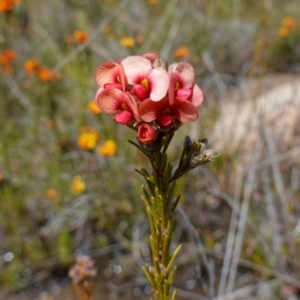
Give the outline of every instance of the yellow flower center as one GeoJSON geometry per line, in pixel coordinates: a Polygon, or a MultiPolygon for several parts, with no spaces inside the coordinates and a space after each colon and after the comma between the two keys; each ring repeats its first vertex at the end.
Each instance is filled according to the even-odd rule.
{"type": "Polygon", "coordinates": [[[128,110],[128,108],[125,103],[122,103],[121,108],[123,110],[128,110]]]}
{"type": "Polygon", "coordinates": [[[146,78],[141,81],[141,85],[145,87],[148,91],[149,87],[149,83],[147,79],[146,78]]]}

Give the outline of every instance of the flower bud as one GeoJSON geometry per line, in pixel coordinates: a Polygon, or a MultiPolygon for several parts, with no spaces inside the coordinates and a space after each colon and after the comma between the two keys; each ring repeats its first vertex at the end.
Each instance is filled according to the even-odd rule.
{"type": "Polygon", "coordinates": [[[114,120],[115,122],[125,125],[129,123],[129,122],[133,120],[133,115],[128,110],[124,110],[120,112],[116,115],[115,114],[114,120]]]}
{"type": "Polygon", "coordinates": [[[148,96],[149,98],[149,93],[148,89],[141,84],[138,84],[132,88],[131,93],[136,95],[140,100],[143,100],[147,98],[148,96]]]}
{"type": "Polygon", "coordinates": [[[205,149],[206,145],[206,144],[208,140],[204,138],[200,139],[201,138],[197,138],[193,143],[192,147],[192,151],[193,153],[197,153],[201,152],[200,153],[205,149]]]}
{"type": "Polygon", "coordinates": [[[219,156],[219,152],[216,151],[212,149],[207,149],[202,152],[193,154],[190,160],[190,166],[194,168],[198,166],[202,165],[208,162],[212,161],[219,156]]]}
{"type": "Polygon", "coordinates": [[[187,136],[189,135],[185,136],[184,143],[184,148],[188,151],[190,152],[192,148],[193,143],[192,142],[189,136],[187,136]]]}
{"type": "Polygon", "coordinates": [[[143,123],[139,126],[138,131],[138,139],[144,144],[151,144],[155,139],[157,135],[157,131],[152,127],[149,124],[143,123]]]}
{"type": "Polygon", "coordinates": [[[94,264],[94,261],[88,256],[81,256],[76,259],[76,264],[71,268],[69,272],[69,276],[72,280],[74,283],[79,284],[77,283],[82,283],[87,280],[89,280],[97,275],[97,269],[94,264]]]}
{"type": "Polygon", "coordinates": [[[166,115],[160,115],[156,120],[156,122],[160,127],[165,128],[171,128],[175,126],[175,122],[174,118],[170,115],[164,114],[166,115]]]}

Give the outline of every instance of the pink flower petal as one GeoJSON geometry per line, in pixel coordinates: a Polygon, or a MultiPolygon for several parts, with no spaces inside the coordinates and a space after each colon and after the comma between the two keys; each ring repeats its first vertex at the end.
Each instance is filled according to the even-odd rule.
{"type": "Polygon", "coordinates": [[[96,69],[95,74],[95,79],[99,86],[103,87],[108,84],[119,84],[121,87],[123,91],[125,91],[126,81],[123,68],[120,64],[112,62],[106,62],[101,65],[96,69]]]}
{"type": "Polygon", "coordinates": [[[101,93],[97,93],[95,101],[99,108],[103,111],[107,113],[116,113],[120,111],[127,110],[133,115],[136,121],[140,122],[141,118],[138,111],[137,105],[133,97],[128,93],[123,92],[117,89],[104,89],[101,93]]]}
{"type": "Polygon", "coordinates": [[[192,100],[191,101],[193,105],[197,108],[203,103],[204,98],[202,90],[200,89],[198,85],[195,84],[193,90],[192,100]]]}
{"type": "Polygon", "coordinates": [[[179,73],[178,75],[180,78],[183,84],[184,85],[180,87],[183,88],[192,88],[194,83],[195,75],[194,69],[191,64],[190,64],[186,62],[179,62],[179,63],[175,65],[173,72],[176,71],[179,73]]]}
{"type": "Polygon", "coordinates": [[[176,97],[180,99],[187,100],[192,96],[193,92],[191,89],[178,89],[176,92],[176,97]]]}
{"type": "Polygon", "coordinates": [[[154,68],[150,73],[148,77],[149,81],[150,81],[151,85],[150,99],[153,101],[160,101],[166,95],[169,88],[169,82],[170,80],[169,75],[167,71],[161,68],[154,68]]]}
{"type": "Polygon", "coordinates": [[[141,102],[138,109],[142,120],[146,122],[151,122],[153,121],[167,109],[169,105],[167,96],[159,102],[155,102],[150,99],[147,99],[141,102]]]}
{"type": "Polygon", "coordinates": [[[172,116],[168,114],[163,114],[165,115],[161,115],[156,119],[156,123],[160,126],[164,128],[169,127],[169,128],[174,126],[175,125],[175,121],[173,117],[172,116]]]}
{"type": "Polygon", "coordinates": [[[141,56],[151,61],[151,63],[154,63],[156,59],[157,60],[159,57],[159,55],[155,53],[149,52],[150,53],[146,53],[141,56]]]}
{"type": "Polygon", "coordinates": [[[98,93],[96,95],[96,100],[95,98],[96,103],[101,110],[107,113],[117,113],[120,109],[123,103],[127,101],[126,99],[127,95],[123,92],[117,89],[105,89],[98,93]]]}
{"type": "Polygon", "coordinates": [[[95,97],[95,101],[97,105],[97,99],[99,95],[104,89],[101,87],[99,87],[97,91],[95,97]]]}
{"type": "Polygon", "coordinates": [[[172,106],[172,111],[176,116],[182,123],[188,123],[197,120],[199,116],[197,109],[195,107],[190,101],[186,100],[176,99],[173,108],[172,106]]]}
{"type": "Polygon", "coordinates": [[[135,95],[141,100],[147,99],[149,97],[149,93],[148,89],[146,89],[143,85],[139,84],[135,86],[134,86],[131,91],[132,92],[130,93],[135,95]]]}
{"type": "Polygon", "coordinates": [[[141,122],[142,119],[141,118],[139,113],[138,108],[136,101],[133,96],[129,93],[127,93],[127,96],[128,102],[126,103],[129,109],[133,115],[135,119],[137,122],[141,122]]]}
{"type": "Polygon", "coordinates": [[[97,68],[95,72],[95,79],[99,86],[103,87],[105,83],[113,83],[114,81],[114,68],[118,67],[117,66],[117,64],[113,62],[106,62],[97,67],[97,68]]]}
{"type": "Polygon", "coordinates": [[[122,85],[119,83],[107,83],[103,85],[104,89],[109,89],[113,88],[116,89],[123,90],[122,85]]]}
{"type": "Polygon", "coordinates": [[[138,138],[142,143],[147,144],[151,144],[155,139],[157,135],[157,131],[152,127],[149,124],[143,123],[138,127],[138,138]]]}
{"type": "Polygon", "coordinates": [[[170,105],[173,105],[174,104],[175,94],[175,81],[174,72],[171,72],[170,74],[169,91],[169,101],[170,105]]]}
{"type": "Polygon", "coordinates": [[[115,115],[114,120],[115,122],[125,125],[129,123],[129,122],[133,120],[133,116],[132,113],[127,110],[124,110],[115,115]]]}
{"type": "Polygon", "coordinates": [[[151,62],[147,59],[141,56],[130,56],[122,60],[121,65],[123,66],[125,75],[127,78],[129,84],[139,83],[136,81],[141,78],[146,78],[150,72],[152,68],[152,66],[151,62]]]}

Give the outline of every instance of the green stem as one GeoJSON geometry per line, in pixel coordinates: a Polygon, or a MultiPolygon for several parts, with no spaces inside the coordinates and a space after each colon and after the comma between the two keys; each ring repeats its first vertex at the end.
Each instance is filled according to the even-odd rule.
{"type": "MultiPolygon", "coordinates": [[[[168,300],[170,296],[170,290],[174,277],[176,268],[171,269],[175,259],[181,248],[181,246],[177,248],[173,254],[170,253],[171,242],[176,226],[176,220],[174,216],[174,207],[178,202],[178,196],[175,205],[172,200],[175,186],[175,182],[170,183],[172,172],[172,165],[168,162],[168,158],[166,153],[174,134],[160,135],[156,148],[150,151],[145,149],[141,149],[144,154],[148,157],[152,167],[152,173],[151,177],[145,169],[138,171],[147,180],[148,190],[143,185],[144,195],[144,201],[147,206],[147,214],[150,226],[151,235],[150,236],[150,247],[152,252],[153,268],[146,266],[143,269],[145,275],[154,291],[155,300],[168,300]]],[[[140,145],[133,143],[140,150],[140,145]]],[[[171,298],[175,299],[175,294],[173,293],[171,298]]]]}
{"type": "Polygon", "coordinates": [[[174,193],[176,180],[192,169],[213,160],[219,153],[211,149],[204,149],[208,140],[199,138],[192,142],[188,136],[185,139],[183,148],[177,169],[172,175],[173,165],[168,161],[167,150],[174,135],[174,132],[160,132],[156,140],[151,145],[144,145],[141,143],[130,142],[147,156],[152,167],[152,172],[150,173],[143,168],[137,171],[145,178],[148,189],[143,186],[144,195],[143,199],[147,209],[147,214],[150,226],[150,246],[151,250],[153,267],[146,265],[143,269],[144,273],[154,291],[155,300],[175,300],[176,296],[176,290],[171,294],[170,292],[177,268],[174,264],[175,260],[181,249],[180,244],[171,255],[171,243],[177,223],[174,213],[179,201],[180,196],[174,197],[174,193]]]}

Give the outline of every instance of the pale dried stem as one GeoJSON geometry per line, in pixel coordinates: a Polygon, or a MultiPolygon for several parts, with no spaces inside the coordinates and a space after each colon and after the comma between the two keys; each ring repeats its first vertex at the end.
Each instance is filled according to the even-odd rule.
{"type": "Polygon", "coordinates": [[[110,14],[100,22],[98,26],[90,33],[90,37],[87,42],[78,46],[67,55],[61,60],[57,63],[53,69],[54,73],[60,70],[81,52],[85,49],[97,38],[99,34],[108,23],[116,17],[117,17],[122,10],[130,1],[128,0],[122,0],[119,5],[114,11],[114,13],[110,14]]]}
{"type": "Polygon", "coordinates": [[[138,51],[140,53],[148,52],[151,44],[152,44],[155,39],[157,39],[157,33],[162,31],[166,29],[165,28],[167,21],[169,17],[174,15],[174,12],[178,6],[177,7],[178,1],[179,0],[174,0],[176,1],[168,1],[168,2],[161,16],[156,22],[152,28],[150,33],[148,35],[146,40],[138,51]]]}
{"type": "MultiPolygon", "coordinates": [[[[226,285],[229,272],[230,265],[231,263],[233,250],[238,218],[239,212],[239,208],[237,212],[237,210],[232,208],[232,210],[229,231],[226,246],[226,250],[222,268],[221,277],[217,295],[219,296],[223,294],[225,290],[226,285]]],[[[242,181],[243,173],[243,169],[238,167],[237,172],[235,186],[234,199],[233,203],[238,209],[239,205],[241,196],[242,181]]]]}
{"type": "Polygon", "coordinates": [[[12,93],[24,108],[30,112],[35,112],[36,110],[36,109],[32,103],[30,101],[23,93],[20,89],[16,82],[14,80],[10,75],[5,75],[7,76],[3,76],[4,81],[9,88],[12,93]]]}
{"type": "Polygon", "coordinates": [[[277,231],[279,223],[278,218],[277,212],[274,204],[275,202],[271,187],[270,181],[269,177],[270,175],[267,169],[262,169],[262,180],[264,195],[264,199],[266,203],[266,208],[268,219],[269,227],[271,231],[272,252],[270,252],[271,257],[270,258],[273,266],[275,264],[281,268],[284,262],[282,256],[280,255],[282,247],[282,239],[280,235],[279,235],[277,231]]]}
{"type": "Polygon", "coordinates": [[[271,165],[272,171],[276,186],[276,188],[279,198],[281,206],[284,225],[286,230],[285,229],[287,239],[287,243],[291,252],[294,253],[294,247],[292,241],[292,231],[291,226],[289,220],[289,215],[287,209],[287,196],[286,194],[282,176],[278,162],[274,158],[276,154],[276,151],[272,132],[270,128],[264,125],[263,129],[267,146],[268,154],[271,160],[271,165]]]}
{"type": "Polygon", "coordinates": [[[203,244],[199,235],[195,228],[190,221],[188,217],[179,204],[176,209],[176,210],[181,216],[183,220],[183,223],[186,228],[187,232],[191,235],[197,247],[197,251],[201,254],[202,259],[207,270],[209,278],[209,285],[206,284],[202,277],[202,274],[200,264],[197,264],[200,277],[198,278],[204,290],[208,290],[210,299],[214,297],[214,286],[215,278],[214,267],[211,260],[209,260],[206,254],[204,245],[203,244]]]}
{"type": "MultiPolygon", "coordinates": [[[[229,273],[228,282],[226,289],[226,293],[232,292],[234,285],[237,271],[238,261],[239,260],[244,236],[245,227],[247,220],[247,216],[251,197],[254,185],[256,172],[255,164],[253,164],[252,164],[249,169],[242,202],[241,207],[241,212],[238,224],[238,229],[235,242],[233,253],[233,257],[229,273]]],[[[258,160],[261,150],[261,145],[257,144],[256,150],[254,154],[254,163],[258,160]]]]}
{"type": "MultiPolygon", "coordinates": [[[[221,96],[228,95],[229,95],[227,88],[220,75],[217,71],[215,67],[215,65],[211,57],[207,51],[206,51],[202,54],[202,58],[204,63],[208,70],[212,75],[214,81],[221,96]]],[[[218,99],[221,101],[221,98],[218,99]]]]}
{"type": "Polygon", "coordinates": [[[161,49],[160,54],[162,58],[168,58],[170,55],[171,49],[173,45],[173,43],[176,38],[176,36],[182,23],[181,22],[182,17],[185,15],[186,7],[188,6],[185,6],[181,9],[179,9],[175,10],[175,12],[166,40],[165,38],[165,42],[161,49]]]}

